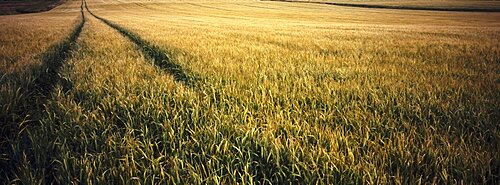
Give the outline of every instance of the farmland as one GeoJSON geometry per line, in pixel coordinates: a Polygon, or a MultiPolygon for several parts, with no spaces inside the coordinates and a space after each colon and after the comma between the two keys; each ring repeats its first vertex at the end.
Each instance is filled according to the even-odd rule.
{"type": "MultiPolygon", "coordinates": [[[[311,3],[260,1],[204,1],[74,0],[42,13],[0,16],[0,183],[111,184],[285,184],[418,184],[498,184],[500,180],[500,47],[500,12],[436,11],[353,7],[311,3]]],[[[339,1],[346,3],[355,3],[433,7],[499,8],[497,1],[414,1],[357,2],[339,1]]]]}
{"type": "Polygon", "coordinates": [[[50,10],[59,5],[64,3],[66,1],[58,0],[6,0],[1,0],[0,3],[0,15],[20,14],[21,13],[33,13],[42,12],[50,10]]]}

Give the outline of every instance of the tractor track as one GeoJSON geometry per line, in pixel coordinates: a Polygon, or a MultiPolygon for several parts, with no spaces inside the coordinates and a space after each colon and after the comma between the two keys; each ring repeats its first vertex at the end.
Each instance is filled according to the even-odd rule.
{"type": "Polygon", "coordinates": [[[87,1],[83,0],[85,5],[85,9],[94,17],[120,33],[131,41],[139,47],[141,52],[151,60],[154,65],[166,71],[172,75],[176,81],[180,82],[186,86],[193,88],[197,85],[198,75],[191,72],[189,72],[180,65],[172,61],[165,51],[159,47],[142,38],[137,34],[117,24],[96,15],[88,8],[87,1]]]}
{"type": "MultiPolygon", "coordinates": [[[[59,70],[65,63],[75,49],[75,44],[81,33],[85,24],[86,20],[83,10],[83,0],[80,7],[80,20],[73,28],[68,36],[57,43],[49,47],[47,51],[40,55],[41,66],[33,69],[32,68],[34,80],[26,87],[22,88],[21,92],[26,93],[26,101],[31,104],[27,106],[19,105],[13,105],[21,107],[15,107],[18,111],[11,112],[7,117],[0,116],[0,120],[10,132],[6,133],[0,133],[3,140],[0,144],[0,155],[9,157],[0,160],[0,184],[6,183],[7,179],[15,179],[9,171],[18,167],[20,161],[19,157],[14,148],[9,147],[10,142],[19,143],[18,149],[22,148],[23,151],[27,151],[32,150],[32,142],[28,138],[29,133],[24,131],[29,127],[36,127],[45,113],[45,105],[49,100],[50,94],[59,82],[60,84],[62,80],[59,75],[59,70]],[[6,177],[6,179],[1,178],[6,177]]],[[[51,165],[42,167],[47,172],[54,170],[51,165]]],[[[32,158],[33,156],[27,154],[26,158],[32,158]]],[[[63,90],[68,90],[62,83],[63,90]]],[[[46,177],[46,180],[50,181],[51,177],[46,177]]]]}
{"type": "Polygon", "coordinates": [[[151,61],[153,65],[165,71],[174,77],[174,80],[193,90],[199,100],[206,99],[217,107],[221,109],[226,106],[226,102],[221,101],[222,97],[228,99],[239,102],[235,104],[242,104],[238,98],[225,94],[220,89],[214,88],[216,89],[207,90],[204,88],[207,78],[197,73],[195,73],[184,68],[180,65],[171,60],[166,51],[148,41],[143,39],[137,34],[117,24],[98,16],[90,11],[86,1],[84,0],[86,10],[94,17],[118,32],[123,36],[139,47],[139,50],[151,61]]]}
{"type": "Polygon", "coordinates": [[[214,7],[206,5],[199,4],[193,3],[185,3],[190,5],[192,6],[204,8],[209,9],[219,10],[233,12],[234,10],[227,9],[223,8],[214,7]]]}
{"type": "Polygon", "coordinates": [[[235,3],[235,5],[240,6],[254,8],[269,10],[282,10],[278,8],[269,7],[265,7],[253,5],[251,5],[244,3],[235,3]]]}
{"type": "Polygon", "coordinates": [[[64,63],[70,55],[70,52],[74,49],[73,47],[81,32],[85,23],[85,16],[83,10],[83,0],[80,9],[80,21],[74,28],[67,39],[51,47],[50,51],[42,55],[42,68],[45,72],[35,81],[36,86],[42,89],[43,94],[48,94],[53,88],[55,84],[59,81],[58,76],[58,72],[60,68],[64,63]]]}

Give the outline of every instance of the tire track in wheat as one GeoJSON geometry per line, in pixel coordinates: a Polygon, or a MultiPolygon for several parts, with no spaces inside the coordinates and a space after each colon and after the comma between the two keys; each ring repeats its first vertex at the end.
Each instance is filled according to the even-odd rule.
{"type": "Polygon", "coordinates": [[[142,38],[137,34],[119,25],[96,15],[89,9],[86,1],[84,1],[86,10],[93,16],[107,25],[116,30],[124,36],[130,40],[139,47],[141,52],[151,60],[153,64],[162,69],[166,71],[172,75],[176,81],[180,82],[185,85],[192,88],[196,86],[198,79],[197,75],[184,69],[182,66],[176,63],[167,55],[165,51],[159,47],[147,41],[142,38]]]}
{"type": "Polygon", "coordinates": [[[48,94],[59,80],[58,77],[58,72],[60,68],[68,58],[70,56],[70,52],[74,49],[73,46],[80,34],[82,30],[85,23],[85,16],[83,12],[83,0],[80,8],[80,21],[74,28],[66,39],[59,43],[51,47],[48,52],[42,55],[42,70],[44,71],[39,78],[35,81],[35,86],[39,87],[44,95],[48,94]]]}
{"type": "MultiPolygon", "coordinates": [[[[7,133],[2,132],[0,136],[3,140],[0,143],[0,155],[2,155],[2,160],[0,160],[0,184],[7,184],[9,179],[17,179],[13,169],[20,168],[22,161],[18,152],[22,150],[25,158],[24,160],[35,161],[29,151],[33,151],[33,144],[28,138],[30,133],[25,131],[30,128],[35,130],[41,118],[46,113],[44,107],[49,100],[50,94],[54,88],[61,80],[59,76],[60,69],[69,58],[74,50],[76,41],[79,37],[85,23],[85,17],[83,11],[83,0],[80,7],[80,20],[73,28],[68,36],[59,42],[49,47],[47,51],[41,55],[41,63],[40,67],[27,70],[32,70],[34,79],[32,82],[27,82],[27,86],[19,89],[23,94],[27,94],[24,101],[29,102],[30,106],[24,106],[20,104],[13,104],[15,111],[11,112],[6,116],[0,114],[0,122],[2,122],[2,129],[12,131],[7,133]],[[15,117],[11,117],[11,115],[19,115],[15,117]]],[[[42,167],[45,172],[54,170],[49,166],[42,167]]]]}

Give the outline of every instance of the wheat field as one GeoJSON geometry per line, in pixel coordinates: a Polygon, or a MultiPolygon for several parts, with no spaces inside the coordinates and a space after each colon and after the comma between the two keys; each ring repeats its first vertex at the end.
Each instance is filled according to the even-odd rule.
{"type": "MultiPolygon", "coordinates": [[[[232,0],[205,1],[73,0],[45,13],[0,16],[0,118],[1,124],[0,181],[7,184],[314,184],[499,184],[500,175],[500,13],[491,12],[430,11],[349,7],[308,3],[232,0]]],[[[457,2],[460,6],[498,6],[497,1],[457,2]]],[[[415,1],[418,6],[447,6],[455,1],[415,1]]],[[[412,2],[385,1],[392,4],[412,2]]]]}

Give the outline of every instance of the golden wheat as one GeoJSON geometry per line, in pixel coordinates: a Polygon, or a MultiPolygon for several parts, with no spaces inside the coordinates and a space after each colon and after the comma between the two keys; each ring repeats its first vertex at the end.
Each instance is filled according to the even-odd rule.
{"type": "MultiPolygon", "coordinates": [[[[70,57],[58,72],[60,79],[48,95],[37,125],[27,128],[24,135],[20,134],[25,141],[13,139],[9,146],[18,146],[14,153],[30,152],[27,156],[13,155],[15,170],[3,169],[8,181],[95,184],[110,183],[139,184],[162,183],[215,184],[292,183],[357,184],[474,183],[493,184],[499,181],[499,104],[500,14],[352,8],[317,4],[247,1],[152,1],[109,1],[87,0],[86,21],[70,57]]],[[[30,50],[7,53],[14,46],[5,46],[4,56],[18,56],[30,50]]],[[[38,54],[47,48],[40,48],[38,54]]]]}

